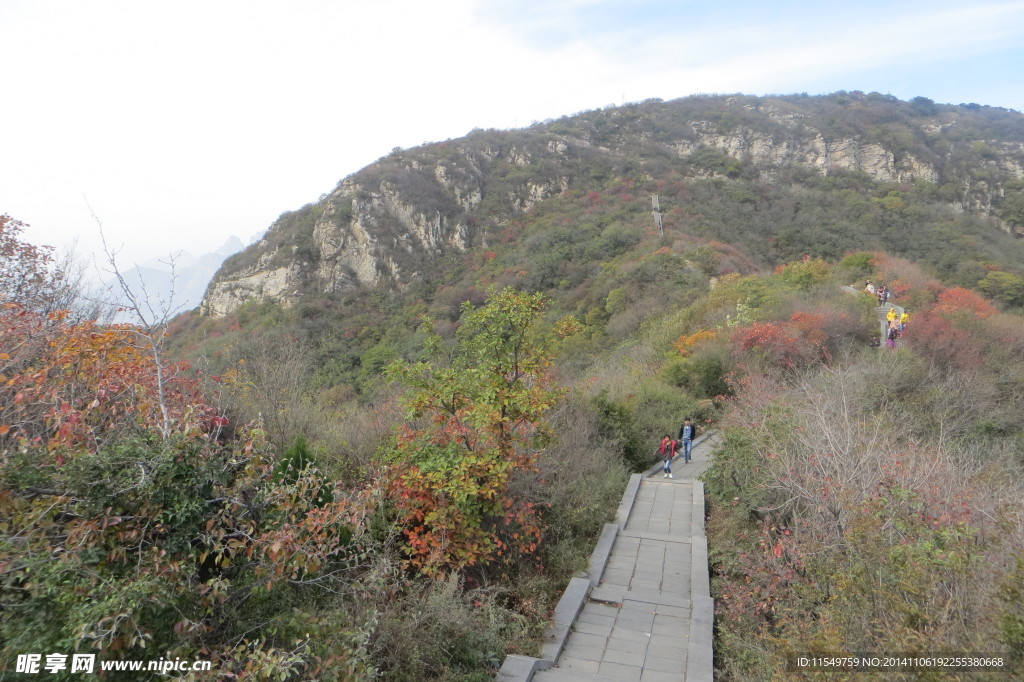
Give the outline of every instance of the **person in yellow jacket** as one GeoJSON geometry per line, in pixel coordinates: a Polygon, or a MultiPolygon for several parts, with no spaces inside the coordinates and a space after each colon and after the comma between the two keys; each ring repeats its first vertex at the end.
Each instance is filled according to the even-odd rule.
{"type": "Polygon", "coordinates": [[[891,323],[895,321],[897,317],[896,309],[894,308],[890,308],[886,316],[887,321],[891,323]]]}
{"type": "Polygon", "coordinates": [[[909,320],[909,314],[905,311],[899,316],[899,331],[903,331],[906,325],[909,320]]]}

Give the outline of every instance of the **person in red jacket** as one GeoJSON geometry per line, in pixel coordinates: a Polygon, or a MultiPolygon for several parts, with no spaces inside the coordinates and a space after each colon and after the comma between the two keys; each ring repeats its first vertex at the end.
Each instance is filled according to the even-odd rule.
{"type": "Polygon", "coordinates": [[[671,467],[671,462],[675,455],[676,443],[670,436],[666,434],[661,441],[659,447],[659,453],[663,460],[664,464],[664,468],[663,477],[673,478],[671,467]]]}

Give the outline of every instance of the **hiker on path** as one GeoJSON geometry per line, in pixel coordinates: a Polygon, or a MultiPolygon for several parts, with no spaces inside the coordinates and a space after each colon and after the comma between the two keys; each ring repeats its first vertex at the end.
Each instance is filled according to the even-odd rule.
{"type": "Polygon", "coordinates": [[[874,295],[876,294],[876,289],[871,280],[867,280],[864,290],[864,292],[874,295]]]}
{"type": "Polygon", "coordinates": [[[891,327],[897,318],[896,307],[891,307],[886,315],[886,319],[891,327]]]}
{"type": "Polygon", "coordinates": [[[905,310],[899,317],[899,331],[904,331],[910,316],[905,310]]]}
{"type": "Polygon", "coordinates": [[[672,460],[675,455],[676,443],[667,433],[661,441],[659,447],[659,453],[663,460],[664,466],[663,477],[674,478],[670,466],[672,460]]]}
{"type": "Polygon", "coordinates": [[[691,461],[692,443],[697,435],[697,427],[691,423],[690,418],[685,418],[679,432],[678,439],[682,442],[684,459],[684,464],[691,461]]]}
{"type": "Polygon", "coordinates": [[[895,348],[895,342],[898,337],[898,331],[895,323],[890,324],[890,325],[887,337],[886,344],[889,348],[895,348]]]}

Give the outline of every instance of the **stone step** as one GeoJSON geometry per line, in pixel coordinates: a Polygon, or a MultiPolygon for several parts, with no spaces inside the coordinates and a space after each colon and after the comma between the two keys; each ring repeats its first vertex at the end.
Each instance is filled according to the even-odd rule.
{"type": "Polygon", "coordinates": [[[690,599],[675,594],[652,588],[639,588],[627,589],[622,586],[600,586],[591,590],[590,599],[594,601],[615,604],[621,604],[625,601],[631,601],[656,605],[674,606],[688,609],[691,605],[690,599]]]}
{"type": "Polygon", "coordinates": [[[619,682],[671,682],[712,680],[713,670],[713,603],[709,594],[703,484],[693,478],[709,465],[710,433],[695,445],[693,464],[675,463],[676,479],[666,479],[656,475],[652,478],[633,476],[623,496],[616,524],[607,524],[592,558],[588,578],[574,577],[565,595],[577,595],[577,609],[556,614],[550,629],[560,635],[558,649],[546,642],[541,660],[534,659],[527,676],[498,676],[502,682],[533,680],[540,682],[595,680],[619,682]],[[537,667],[554,660],[556,666],[542,671],[537,667]],[[586,583],[586,590],[573,588],[572,582],[586,583]]]}
{"type": "Polygon", "coordinates": [[[536,682],[570,682],[586,680],[591,681],[597,679],[602,679],[594,676],[557,668],[553,668],[534,674],[532,680],[536,682]]]}

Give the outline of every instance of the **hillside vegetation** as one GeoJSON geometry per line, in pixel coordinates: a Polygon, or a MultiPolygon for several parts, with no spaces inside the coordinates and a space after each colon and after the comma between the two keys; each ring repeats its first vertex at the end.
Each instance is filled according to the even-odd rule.
{"type": "Polygon", "coordinates": [[[768,679],[794,655],[885,652],[928,655],[940,652],[990,652],[1008,658],[1019,672],[1022,661],[1022,497],[1024,320],[998,312],[989,301],[967,290],[942,286],[907,261],[876,254],[866,275],[906,287],[900,304],[914,311],[896,347],[837,353],[826,345],[844,318],[814,294],[788,318],[769,313],[766,320],[729,336],[741,365],[733,398],[723,419],[723,442],[706,477],[711,505],[709,532],[716,604],[716,663],[723,679],[768,679]]]}
{"type": "Polygon", "coordinates": [[[175,336],[185,357],[206,359],[219,372],[225,365],[225,350],[247,343],[250,329],[287,328],[311,359],[317,386],[333,388],[337,397],[369,399],[383,365],[410,352],[420,314],[455,324],[463,301],[481,302],[488,285],[548,292],[557,311],[577,315],[597,349],[626,337],[647,315],[694,296],[712,275],[753,273],[807,255],[836,261],[852,250],[884,251],[912,260],[946,283],[977,290],[1011,307],[1024,306],[1024,241],[1013,236],[1024,224],[1024,115],[992,107],[938,105],[921,98],[908,103],[877,94],[839,93],[822,97],[694,97],[668,102],[652,101],[584,113],[514,131],[475,131],[463,138],[394,152],[345,180],[319,201],[282,216],[262,241],[228,261],[209,289],[203,315],[189,315],[175,336]],[[659,196],[665,234],[658,231],[651,213],[651,195],[659,196]]]}
{"type": "Polygon", "coordinates": [[[660,195],[667,228],[696,248],[704,245],[736,269],[716,242],[739,248],[760,267],[807,255],[837,259],[848,249],[882,249],[932,265],[969,287],[985,276],[985,265],[1019,268],[1021,248],[1010,236],[1024,229],[1024,119],[1019,113],[990,107],[937,105],[921,97],[909,103],[875,93],[839,93],[820,97],[693,97],[667,102],[655,100],[576,115],[514,131],[477,130],[462,138],[394,152],[342,181],[317,202],[282,216],[261,241],[228,261],[207,293],[203,311],[219,317],[248,301],[272,300],[290,304],[388,282],[393,289],[420,288],[427,294],[446,282],[458,262],[479,251],[492,251],[503,275],[524,287],[575,287],[601,262],[629,251],[637,231],[651,227],[651,195],[660,195]],[[559,271],[568,258],[574,267],[559,271]]]}
{"type": "Polygon", "coordinates": [[[225,679],[491,680],[505,653],[537,653],[548,615],[570,576],[584,569],[597,534],[613,516],[628,474],[651,465],[657,439],[686,416],[719,429],[722,442],[707,478],[719,676],[733,680],[767,680],[784,668],[787,654],[809,652],[997,652],[1018,663],[1024,655],[1022,492],[1024,364],[1022,241],[1014,238],[1024,127],[1015,111],[841,92],[824,98],[691,98],[590,112],[512,132],[475,131],[464,139],[395,152],[343,182],[319,202],[282,217],[263,242],[229,262],[218,278],[231,305],[182,315],[169,328],[97,324],[85,311],[50,252],[21,242],[18,222],[0,220],[0,374],[0,594],[0,666],[29,651],[97,652],[104,659],[210,659],[225,679]],[[887,284],[912,317],[895,349],[871,347],[878,328],[873,297],[843,291],[868,279],[887,284]],[[807,154],[826,142],[836,164],[818,166],[807,154]],[[650,194],[660,195],[664,231],[651,218],[650,194]],[[278,275],[288,290],[270,295],[278,275]]]}

